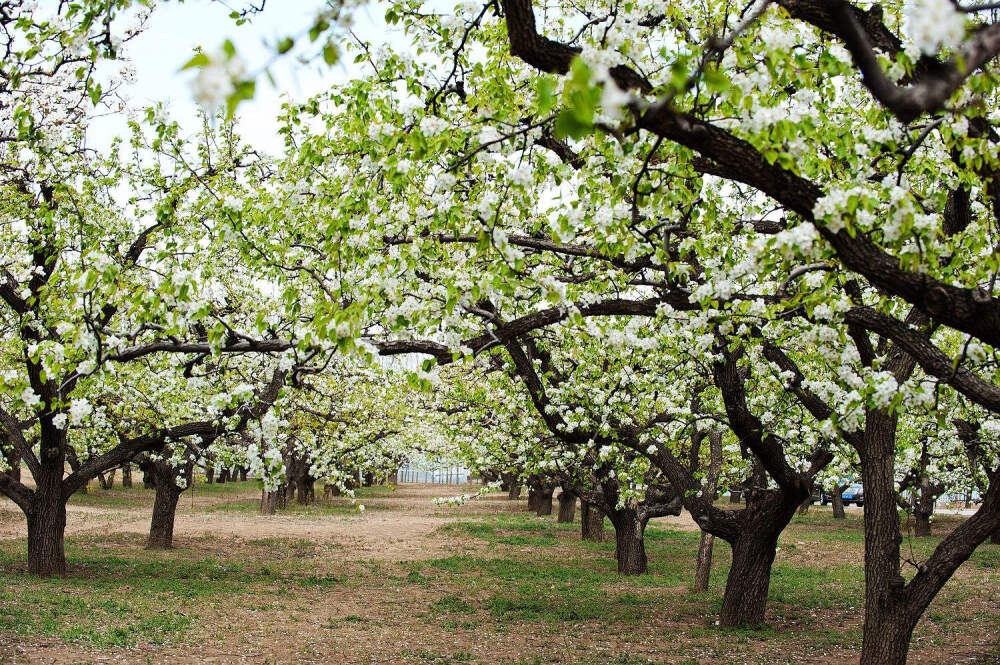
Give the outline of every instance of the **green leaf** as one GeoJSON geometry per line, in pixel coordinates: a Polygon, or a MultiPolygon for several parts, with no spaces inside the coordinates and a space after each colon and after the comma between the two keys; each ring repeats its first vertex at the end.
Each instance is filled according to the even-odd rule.
{"type": "Polygon", "coordinates": [[[235,91],[227,100],[227,110],[226,116],[229,120],[233,115],[239,103],[253,98],[255,93],[255,81],[251,80],[248,80],[237,83],[235,91]]]}
{"type": "Polygon", "coordinates": [[[182,66],[180,71],[182,71],[193,68],[198,68],[206,66],[210,61],[209,57],[203,53],[198,53],[182,66]]]}
{"type": "Polygon", "coordinates": [[[557,100],[554,94],[556,86],[555,80],[550,77],[540,77],[536,83],[536,90],[538,97],[538,110],[539,114],[544,115],[548,114],[555,106],[557,100]]]}
{"type": "Polygon", "coordinates": [[[715,93],[725,93],[730,87],[730,82],[727,76],[718,70],[713,68],[705,70],[703,78],[709,91],[715,93]]]}
{"type": "Polygon", "coordinates": [[[339,59],[339,49],[332,43],[328,42],[323,50],[323,57],[325,62],[329,65],[333,65],[337,63],[339,59]]]}

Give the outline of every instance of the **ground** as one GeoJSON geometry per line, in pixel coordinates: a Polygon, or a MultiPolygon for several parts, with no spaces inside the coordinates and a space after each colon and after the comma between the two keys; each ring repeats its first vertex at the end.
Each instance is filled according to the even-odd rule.
{"type": "MultiPolygon", "coordinates": [[[[837,522],[819,505],[797,518],[782,537],[772,580],[767,627],[751,631],[723,631],[714,626],[729,560],[728,546],[718,540],[710,591],[699,595],[690,591],[698,532],[686,516],[656,520],[647,533],[650,575],[623,579],[616,575],[612,543],[581,543],[578,524],[566,525],[528,513],[525,502],[496,497],[452,507],[434,505],[432,497],[457,494],[462,489],[437,485],[362,490],[363,514],[345,498],[291,509],[272,517],[257,516],[259,489],[251,482],[196,487],[182,496],[175,532],[175,550],[155,552],[143,549],[153,492],[139,489],[92,490],[71,500],[67,529],[68,577],[41,581],[25,574],[25,523],[11,503],[0,501],[0,663],[249,663],[253,664],[352,663],[645,665],[651,663],[704,664],[854,663],[860,643],[862,534],[860,509],[837,522]]],[[[910,663],[1000,663],[1000,545],[984,545],[966,562],[928,610],[915,635],[910,663]]],[[[904,556],[917,560],[962,517],[941,516],[933,538],[906,538],[904,556]]]]}

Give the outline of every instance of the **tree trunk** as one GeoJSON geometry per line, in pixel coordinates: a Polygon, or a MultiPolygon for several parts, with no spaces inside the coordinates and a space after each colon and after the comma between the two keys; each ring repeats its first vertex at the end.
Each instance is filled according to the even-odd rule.
{"type": "Polygon", "coordinates": [[[1000,528],[997,528],[992,534],[990,538],[990,544],[996,544],[1000,545],[1000,528]]]}
{"type": "Polygon", "coordinates": [[[248,475],[248,468],[242,465],[239,469],[239,480],[246,483],[248,475]]]}
{"type": "Polygon", "coordinates": [[[223,468],[219,473],[218,477],[216,479],[216,484],[224,484],[230,480],[230,470],[227,468],[223,468]]]}
{"type": "Polygon", "coordinates": [[[805,498],[805,499],[799,506],[797,510],[798,514],[803,514],[808,513],[812,503],[812,499],[811,494],[805,498]]]}
{"type": "Polygon", "coordinates": [[[288,487],[285,485],[280,485],[276,491],[277,496],[275,505],[277,509],[283,509],[287,507],[288,499],[288,487]]]}
{"type": "Polygon", "coordinates": [[[28,537],[28,572],[42,577],[63,576],[66,572],[64,537],[66,522],[66,505],[62,490],[63,458],[61,446],[54,451],[49,453],[50,459],[46,460],[44,448],[41,467],[36,478],[37,487],[31,507],[31,513],[27,515],[28,537]]]}
{"type": "Polygon", "coordinates": [[[719,621],[721,627],[758,626],[764,624],[771,569],[775,555],[776,538],[760,538],[755,533],[745,531],[732,547],[733,553],[732,563],[727,579],[719,621]]]}
{"type": "Polygon", "coordinates": [[[576,503],[576,495],[564,489],[560,494],[558,498],[559,508],[557,521],[561,523],[572,523],[575,517],[576,503]]]}
{"type": "Polygon", "coordinates": [[[895,416],[881,411],[869,410],[866,415],[865,444],[862,459],[862,477],[865,493],[865,608],[860,665],[904,665],[913,628],[916,622],[900,615],[900,601],[898,597],[904,588],[905,581],[900,572],[900,545],[902,540],[895,491],[895,439],[897,420],[895,416]]]}
{"type": "Polygon", "coordinates": [[[133,486],[132,475],[132,466],[129,462],[122,467],[122,487],[130,490],[133,486]]]}
{"type": "Polygon", "coordinates": [[[581,500],[581,535],[583,540],[595,542],[603,542],[604,538],[604,513],[594,505],[585,501],[581,500]]]}
{"type": "Polygon", "coordinates": [[[835,485],[833,489],[832,500],[833,517],[836,519],[845,519],[846,515],[842,496],[843,492],[846,488],[846,486],[835,485]]]}
{"type": "Polygon", "coordinates": [[[267,491],[266,489],[262,489],[260,509],[260,515],[274,515],[276,511],[279,493],[281,493],[280,487],[277,491],[267,491]]]}
{"type": "Polygon", "coordinates": [[[538,497],[539,493],[537,488],[534,484],[529,481],[528,494],[528,507],[529,511],[536,511],[538,503],[538,497]]]}
{"type": "Polygon", "coordinates": [[[278,508],[284,508],[295,500],[296,492],[296,486],[294,482],[290,481],[284,486],[284,498],[278,508]]]}
{"type": "Polygon", "coordinates": [[[698,550],[694,587],[694,591],[699,592],[707,592],[711,569],[714,539],[714,535],[702,530],[698,550]]]}
{"type": "Polygon", "coordinates": [[[801,502],[801,497],[788,494],[784,491],[764,490],[755,490],[744,495],[746,503],[738,537],[731,543],[732,551],[732,563],[728,574],[719,621],[721,627],[759,626],[764,623],[771,571],[776,552],[778,538],[790,522],[801,502]]]}
{"type": "Polygon", "coordinates": [[[620,575],[640,575],[648,572],[648,563],[644,545],[644,536],[645,522],[639,518],[634,509],[621,509],[610,515],[612,523],[615,529],[617,568],[620,575]]]}
{"type": "Polygon", "coordinates": [[[146,549],[172,549],[172,542],[176,509],[182,490],[177,487],[173,479],[173,469],[162,471],[158,470],[154,475],[156,482],[156,491],[150,529],[146,549]]]}
{"type": "Polygon", "coordinates": [[[554,489],[553,488],[542,486],[537,494],[536,503],[536,516],[547,516],[552,514],[554,489]]]}
{"type": "Polygon", "coordinates": [[[108,490],[113,489],[115,473],[115,469],[111,469],[106,475],[103,473],[98,473],[99,486],[104,490],[108,490]]]}
{"type": "Polygon", "coordinates": [[[315,497],[315,479],[305,473],[297,478],[297,499],[299,504],[304,505],[308,505],[314,503],[315,497]]]}
{"type": "Polygon", "coordinates": [[[739,504],[741,500],[742,491],[738,490],[731,490],[729,494],[731,504],[739,504]]]}
{"type": "Polygon", "coordinates": [[[520,483],[516,480],[511,482],[508,492],[508,500],[518,500],[520,497],[522,491],[522,487],[520,483]]]}
{"type": "Polygon", "coordinates": [[[914,535],[918,537],[926,537],[932,535],[931,528],[930,514],[918,507],[914,512],[914,535]]]}
{"type": "Polygon", "coordinates": [[[866,613],[863,642],[860,665],[906,665],[908,651],[913,630],[919,617],[913,618],[905,616],[898,612],[880,612],[873,615],[866,613]]]}
{"type": "Polygon", "coordinates": [[[215,472],[214,466],[205,466],[205,478],[207,484],[212,484],[214,480],[215,472]]]}

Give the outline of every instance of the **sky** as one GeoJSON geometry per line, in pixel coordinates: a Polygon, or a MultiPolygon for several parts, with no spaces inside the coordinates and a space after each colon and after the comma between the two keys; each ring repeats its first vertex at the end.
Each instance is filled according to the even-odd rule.
{"type": "MultiPolygon", "coordinates": [[[[198,107],[193,99],[190,83],[195,73],[179,70],[200,45],[206,52],[216,52],[227,38],[232,41],[251,72],[261,71],[275,53],[274,44],[284,36],[301,36],[295,49],[274,61],[268,68],[277,85],[272,85],[266,76],[258,76],[255,98],[240,104],[237,113],[239,134],[259,149],[276,154],[282,149],[282,139],[277,133],[276,118],[285,97],[301,101],[354,75],[351,63],[328,65],[318,56],[301,63],[300,56],[317,53],[322,44],[308,45],[306,33],[322,3],[317,0],[269,0],[263,11],[246,24],[238,25],[229,16],[230,8],[244,8],[246,0],[187,0],[182,2],[160,2],[147,24],[147,30],[127,44],[125,54],[136,70],[136,81],[124,90],[130,106],[139,109],[163,101],[171,118],[178,120],[182,128],[198,129],[198,107]]],[[[354,30],[361,38],[376,43],[385,41],[387,33],[377,2],[355,11],[354,30]]],[[[93,120],[89,134],[90,142],[103,147],[116,135],[125,135],[127,131],[122,117],[93,120]]]]}

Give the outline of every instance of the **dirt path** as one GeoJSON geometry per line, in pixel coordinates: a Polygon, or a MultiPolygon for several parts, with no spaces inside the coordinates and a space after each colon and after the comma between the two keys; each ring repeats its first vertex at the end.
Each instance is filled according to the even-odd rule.
{"type": "MultiPolygon", "coordinates": [[[[469,486],[427,485],[408,485],[398,491],[364,500],[368,509],[363,513],[311,515],[289,514],[268,517],[245,512],[212,511],[213,507],[234,502],[251,502],[257,498],[257,491],[244,489],[232,492],[196,492],[182,494],[175,523],[175,535],[182,541],[196,540],[203,536],[257,540],[271,538],[307,539],[336,547],[354,558],[393,561],[420,560],[439,557],[448,552],[448,544],[432,534],[455,519],[510,511],[511,503],[499,495],[471,501],[460,507],[439,506],[432,502],[435,497],[456,495],[469,490],[469,486]]],[[[66,536],[99,535],[126,535],[140,537],[148,533],[151,506],[136,507],[134,503],[151,501],[151,492],[136,491],[119,493],[124,497],[135,497],[133,504],[120,506],[68,505],[66,536]]],[[[0,541],[27,537],[26,523],[19,510],[9,502],[0,503],[0,541]]],[[[678,517],[654,519],[654,524],[673,529],[697,529],[687,512],[678,517]]]]}

